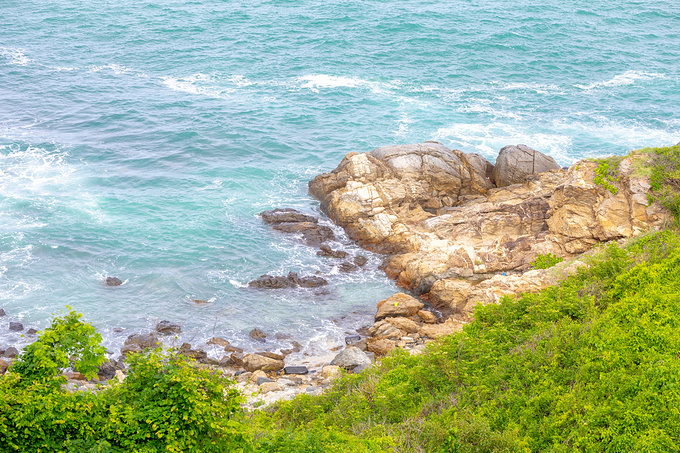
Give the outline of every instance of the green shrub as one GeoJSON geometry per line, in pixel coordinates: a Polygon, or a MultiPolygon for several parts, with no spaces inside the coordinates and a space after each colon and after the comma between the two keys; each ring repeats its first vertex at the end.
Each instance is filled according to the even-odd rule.
{"type": "Polygon", "coordinates": [[[670,147],[652,148],[647,148],[639,151],[650,154],[652,159],[651,166],[651,176],[650,176],[652,192],[649,196],[650,203],[656,201],[669,210],[674,217],[676,221],[680,221],[680,145],[670,147]]]}
{"type": "Polygon", "coordinates": [[[546,254],[539,254],[535,260],[531,263],[532,269],[547,269],[563,261],[563,258],[556,256],[551,253],[546,254]]]}
{"type": "Polygon", "coordinates": [[[598,159],[593,160],[599,164],[595,171],[594,183],[603,187],[615,195],[618,193],[618,189],[615,184],[621,178],[618,174],[618,166],[622,158],[620,157],[610,157],[612,158],[598,159]]]}

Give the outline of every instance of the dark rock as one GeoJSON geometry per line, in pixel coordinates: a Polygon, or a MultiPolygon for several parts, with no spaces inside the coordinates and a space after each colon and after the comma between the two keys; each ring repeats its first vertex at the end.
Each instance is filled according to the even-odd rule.
{"type": "Polygon", "coordinates": [[[22,324],[18,322],[10,322],[9,325],[9,330],[14,331],[22,331],[24,328],[23,324],[22,324]]]}
{"type": "Polygon", "coordinates": [[[10,362],[0,359],[0,374],[4,374],[7,370],[10,364],[10,362]]]}
{"type": "Polygon", "coordinates": [[[122,280],[116,277],[110,277],[112,276],[106,277],[106,278],[104,282],[106,286],[115,287],[122,285],[122,280]]]}
{"type": "Polygon", "coordinates": [[[146,334],[134,334],[127,337],[124,344],[127,345],[136,345],[140,347],[140,349],[151,348],[155,348],[160,346],[157,337],[155,333],[148,333],[146,334]]]}
{"type": "Polygon", "coordinates": [[[6,316],[5,310],[1,308],[0,309],[0,317],[6,316]]]}
{"type": "Polygon", "coordinates": [[[322,244],[320,247],[320,251],[316,252],[318,256],[323,256],[342,259],[347,257],[348,253],[344,251],[338,250],[334,250],[327,244],[322,244]]]}
{"type": "Polygon", "coordinates": [[[27,335],[34,335],[38,333],[38,330],[34,329],[35,328],[30,328],[29,330],[28,328],[27,335]]]}
{"type": "Polygon", "coordinates": [[[370,365],[358,365],[360,366],[356,366],[352,371],[352,373],[357,374],[361,373],[362,372],[370,367],[370,365]]]}
{"type": "Polygon", "coordinates": [[[259,376],[261,377],[258,377],[256,382],[258,386],[259,386],[266,382],[272,382],[272,380],[266,377],[265,377],[259,376]]]}
{"type": "Polygon", "coordinates": [[[345,341],[346,345],[357,343],[362,340],[360,335],[350,335],[345,337],[345,341]]]}
{"type": "Polygon", "coordinates": [[[111,330],[116,333],[120,333],[124,331],[125,329],[120,327],[116,327],[111,330]]]}
{"type": "Polygon", "coordinates": [[[316,276],[300,277],[295,272],[290,272],[287,277],[279,276],[273,276],[266,274],[261,276],[257,279],[249,282],[248,286],[250,287],[264,289],[273,289],[294,288],[298,286],[308,288],[312,288],[322,286],[328,283],[325,279],[316,276]]]}
{"type": "Polygon", "coordinates": [[[259,214],[265,223],[270,224],[287,223],[318,222],[318,219],[312,216],[306,215],[294,209],[289,208],[285,209],[277,209],[264,211],[259,214]]]}
{"type": "Polygon", "coordinates": [[[107,359],[98,369],[97,374],[100,380],[108,380],[113,378],[116,374],[116,363],[107,359]]]}
{"type": "Polygon", "coordinates": [[[218,363],[220,367],[226,367],[234,364],[230,356],[223,356],[219,361],[219,363],[218,363]]]}
{"type": "Polygon", "coordinates": [[[227,345],[229,346],[225,346],[224,349],[227,352],[232,352],[243,353],[243,349],[232,345],[227,345]]]}
{"type": "Polygon", "coordinates": [[[368,260],[365,256],[361,255],[357,255],[354,259],[354,264],[356,264],[358,266],[363,267],[368,261],[368,260]]]}
{"type": "Polygon", "coordinates": [[[284,373],[288,375],[290,374],[301,375],[305,375],[309,373],[309,369],[305,366],[287,366],[285,367],[284,368],[284,373]]]}
{"type": "Polygon", "coordinates": [[[186,349],[180,349],[179,353],[185,356],[193,359],[199,362],[206,363],[209,361],[207,354],[207,352],[200,349],[196,350],[188,348],[186,349]]]}
{"type": "Polygon", "coordinates": [[[249,337],[254,340],[260,341],[264,341],[267,336],[268,335],[259,329],[255,328],[249,332],[249,337]]]}
{"type": "Polygon", "coordinates": [[[277,333],[276,332],[275,337],[277,340],[288,340],[292,338],[293,337],[291,334],[283,333],[277,333]]]}
{"type": "Polygon", "coordinates": [[[181,326],[166,320],[162,320],[156,325],[155,330],[162,335],[178,334],[181,333],[181,326]]]}
{"type": "Polygon", "coordinates": [[[293,352],[299,352],[302,350],[302,346],[299,342],[295,341],[292,341],[291,344],[293,347],[293,352]]]}
{"type": "Polygon", "coordinates": [[[336,239],[331,228],[312,222],[303,222],[301,223],[281,223],[273,225],[273,228],[278,231],[291,234],[300,234],[307,245],[316,247],[327,241],[336,239]]]}
{"type": "Polygon", "coordinates": [[[191,348],[191,344],[189,343],[185,342],[179,347],[180,351],[183,350],[190,350],[191,348]]]}
{"type": "Polygon", "coordinates": [[[207,304],[210,302],[200,299],[192,299],[192,302],[199,304],[207,304]]]}
{"type": "Polygon", "coordinates": [[[0,354],[0,357],[10,358],[14,358],[19,355],[19,351],[14,347],[10,347],[6,349],[0,354]]]}
{"type": "Polygon", "coordinates": [[[343,272],[349,273],[358,270],[358,266],[350,262],[344,262],[339,265],[339,269],[343,272]]]}
{"type": "Polygon", "coordinates": [[[558,170],[560,167],[553,158],[545,155],[525,145],[520,144],[516,146],[507,146],[501,149],[495,165],[491,174],[492,181],[499,187],[504,187],[510,185],[527,181],[527,177],[551,170],[558,170]]]}

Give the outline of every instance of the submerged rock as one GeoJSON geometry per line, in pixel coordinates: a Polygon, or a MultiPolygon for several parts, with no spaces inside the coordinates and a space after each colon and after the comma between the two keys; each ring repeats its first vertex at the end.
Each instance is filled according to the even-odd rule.
{"type": "Polygon", "coordinates": [[[267,334],[259,329],[255,328],[256,329],[252,329],[249,333],[249,337],[254,340],[263,341],[267,336],[267,334]]]}
{"type": "Polygon", "coordinates": [[[340,250],[333,250],[330,246],[326,244],[322,244],[320,247],[320,251],[316,252],[318,256],[322,256],[336,258],[340,259],[345,258],[349,255],[347,252],[340,250]]]}
{"type": "Polygon", "coordinates": [[[254,280],[249,282],[248,286],[253,288],[268,289],[279,289],[300,287],[309,288],[313,288],[326,285],[328,284],[327,280],[317,276],[313,276],[299,277],[295,272],[291,272],[286,276],[273,276],[265,274],[254,280]]]}
{"type": "Polygon", "coordinates": [[[294,209],[273,209],[275,210],[265,211],[260,214],[261,218],[275,230],[291,234],[299,234],[308,245],[313,246],[319,246],[326,241],[335,239],[333,231],[329,227],[318,224],[318,219],[312,216],[306,215],[294,209]]]}
{"type": "Polygon", "coordinates": [[[104,283],[106,286],[115,287],[120,286],[123,284],[122,280],[116,277],[113,277],[109,276],[105,278],[104,283]]]}
{"type": "Polygon", "coordinates": [[[0,317],[6,316],[5,310],[1,308],[0,309],[0,317]]]}

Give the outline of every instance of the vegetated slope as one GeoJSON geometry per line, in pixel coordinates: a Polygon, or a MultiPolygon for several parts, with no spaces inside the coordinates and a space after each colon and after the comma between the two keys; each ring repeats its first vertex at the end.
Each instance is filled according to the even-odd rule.
{"type": "Polygon", "coordinates": [[[678,232],[670,230],[642,237],[624,247],[614,244],[603,247],[590,258],[590,265],[560,285],[516,300],[506,297],[500,304],[478,308],[474,320],[463,332],[444,339],[419,358],[401,352],[382,360],[376,369],[346,377],[321,397],[304,397],[280,405],[276,412],[255,414],[257,447],[262,451],[535,452],[602,451],[668,452],[680,449],[680,256],[678,232]]]}

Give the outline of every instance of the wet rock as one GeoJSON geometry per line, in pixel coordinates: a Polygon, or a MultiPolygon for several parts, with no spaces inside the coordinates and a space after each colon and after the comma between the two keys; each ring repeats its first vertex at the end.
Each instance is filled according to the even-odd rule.
{"type": "Polygon", "coordinates": [[[181,327],[180,325],[166,320],[162,320],[156,325],[155,329],[159,334],[164,335],[178,334],[181,333],[181,327]]]}
{"type": "Polygon", "coordinates": [[[358,266],[363,267],[368,261],[368,260],[365,256],[361,255],[357,255],[354,259],[354,264],[356,264],[358,266]]]}
{"type": "Polygon", "coordinates": [[[411,296],[403,293],[398,293],[382,301],[378,305],[378,309],[375,318],[376,321],[381,320],[387,317],[409,317],[418,313],[425,305],[411,296]]]}
{"type": "Polygon", "coordinates": [[[115,377],[117,368],[116,363],[109,360],[107,360],[98,368],[97,373],[99,380],[109,380],[115,377]]]}
{"type": "Polygon", "coordinates": [[[232,352],[243,353],[243,349],[232,345],[227,345],[229,346],[225,346],[224,349],[227,352],[232,352]]]}
{"type": "Polygon", "coordinates": [[[200,349],[182,348],[178,353],[202,363],[210,363],[208,356],[206,351],[200,349]]]}
{"type": "Polygon", "coordinates": [[[0,359],[0,374],[4,374],[7,370],[10,364],[10,362],[5,360],[0,359]]]}
{"type": "Polygon", "coordinates": [[[10,358],[14,358],[18,356],[19,352],[17,348],[13,347],[9,347],[0,352],[0,357],[10,358]]]}
{"type": "Polygon", "coordinates": [[[308,367],[304,366],[287,366],[285,367],[284,368],[284,374],[289,375],[305,375],[309,373],[308,367]]]}
{"type": "Polygon", "coordinates": [[[38,332],[38,330],[33,328],[29,328],[27,332],[26,331],[27,335],[36,335],[38,332]]]}
{"type": "Polygon", "coordinates": [[[527,181],[528,177],[551,170],[559,170],[560,167],[553,158],[545,155],[525,145],[521,144],[516,146],[507,146],[501,149],[492,172],[491,177],[497,187],[503,187],[527,181]]]}
{"type": "Polygon", "coordinates": [[[345,350],[336,355],[331,364],[341,367],[348,370],[351,370],[360,365],[371,365],[371,360],[363,351],[356,347],[352,346],[348,346],[345,350]]]}
{"type": "Polygon", "coordinates": [[[22,331],[24,328],[23,324],[18,322],[10,322],[9,325],[9,330],[12,331],[22,331]]]}
{"type": "Polygon", "coordinates": [[[263,220],[270,225],[274,229],[285,233],[296,234],[300,234],[305,242],[311,246],[318,246],[327,241],[334,239],[334,233],[329,227],[323,226],[318,224],[318,219],[301,213],[292,209],[276,209],[269,211],[265,211],[260,214],[263,220]]]}
{"type": "Polygon", "coordinates": [[[199,299],[192,299],[192,302],[199,304],[207,304],[210,302],[205,300],[199,299]]]}
{"type": "Polygon", "coordinates": [[[249,337],[254,340],[260,341],[264,341],[268,335],[259,329],[255,328],[249,332],[249,337]]]}
{"type": "Polygon", "coordinates": [[[345,258],[349,255],[347,252],[339,250],[334,250],[327,244],[322,244],[320,247],[321,250],[317,252],[317,255],[322,256],[336,258],[340,259],[345,258]]]}
{"type": "Polygon", "coordinates": [[[0,309],[0,317],[6,316],[5,310],[1,308],[0,309]]]}
{"type": "Polygon", "coordinates": [[[315,223],[319,220],[312,216],[306,215],[294,209],[287,208],[285,209],[274,209],[261,212],[260,215],[264,222],[271,225],[282,223],[295,223],[310,222],[315,223]]]}
{"type": "Polygon", "coordinates": [[[231,360],[235,365],[239,367],[243,367],[244,365],[244,361],[243,363],[244,356],[242,352],[233,352],[230,357],[231,360]]]}
{"type": "Polygon", "coordinates": [[[284,362],[281,360],[277,360],[257,354],[245,354],[243,357],[243,367],[248,371],[252,372],[257,370],[268,371],[281,371],[284,367],[284,362]]]}
{"type": "Polygon", "coordinates": [[[327,285],[327,281],[321,277],[315,276],[299,277],[295,272],[291,272],[286,276],[273,276],[265,274],[254,280],[249,282],[248,286],[253,288],[266,289],[279,289],[300,287],[309,288],[315,288],[321,286],[327,285]]]}
{"type": "Polygon", "coordinates": [[[125,344],[121,349],[121,354],[125,357],[130,354],[133,353],[138,353],[143,352],[143,349],[137,344],[125,344]]]}
{"type": "Polygon", "coordinates": [[[356,271],[359,269],[358,266],[350,262],[343,262],[338,266],[340,270],[341,271],[347,273],[356,271]]]}
{"type": "Polygon", "coordinates": [[[345,343],[346,345],[350,345],[358,342],[361,341],[361,336],[359,335],[350,335],[345,337],[345,343]]]}
{"type": "Polygon", "coordinates": [[[122,280],[116,277],[108,276],[104,281],[105,286],[114,287],[120,286],[123,284],[122,280]]]}
{"type": "Polygon", "coordinates": [[[223,338],[219,337],[213,337],[207,341],[207,344],[213,345],[211,344],[217,345],[221,347],[225,347],[230,346],[230,342],[227,340],[223,338]]]}
{"type": "Polygon", "coordinates": [[[149,333],[145,334],[133,334],[127,337],[123,345],[137,345],[142,349],[151,348],[155,348],[160,346],[158,339],[155,333],[149,333]]]}

